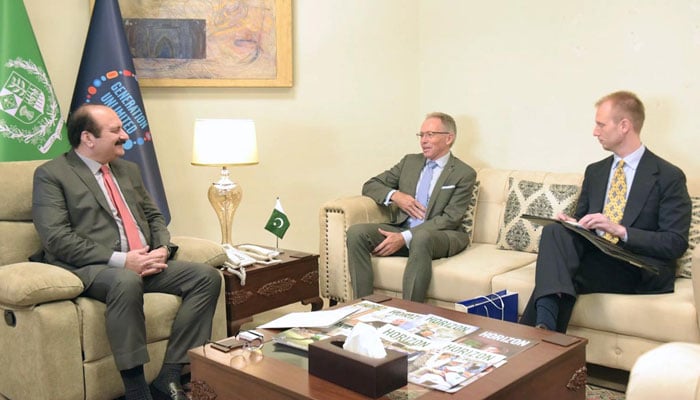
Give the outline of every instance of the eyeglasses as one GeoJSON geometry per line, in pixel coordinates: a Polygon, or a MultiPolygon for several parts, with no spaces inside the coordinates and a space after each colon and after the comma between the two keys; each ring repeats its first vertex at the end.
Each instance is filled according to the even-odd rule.
{"type": "Polygon", "coordinates": [[[431,139],[435,136],[441,134],[449,134],[452,132],[440,131],[429,131],[425,132],[422,132],[416,133],[416,136],[420,138],[422,138],[425,136],[430,139],[431,139]]]}

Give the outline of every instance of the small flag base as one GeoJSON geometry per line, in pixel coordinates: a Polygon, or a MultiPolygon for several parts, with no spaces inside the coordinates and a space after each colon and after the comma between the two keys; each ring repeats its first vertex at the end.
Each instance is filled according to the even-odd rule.
{"type": "Polygon", "coordinates": [[[279,254],[284,254],[284,250],[283,250],[279,248],[279,239],[278,237],[276,238],[275,251],[279,252],[279,254]]]}

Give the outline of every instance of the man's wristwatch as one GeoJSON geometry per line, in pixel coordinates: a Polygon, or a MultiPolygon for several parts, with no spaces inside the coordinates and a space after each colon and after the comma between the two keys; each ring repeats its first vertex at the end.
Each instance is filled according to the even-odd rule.
{"type": "Polygon", "coordinates": [[[160,248],[165,248],[167,253],[166,258],[166,260],[168,260],[170,259],[171,251],[170,246],[164,245],[159,247],[160,248]]]}

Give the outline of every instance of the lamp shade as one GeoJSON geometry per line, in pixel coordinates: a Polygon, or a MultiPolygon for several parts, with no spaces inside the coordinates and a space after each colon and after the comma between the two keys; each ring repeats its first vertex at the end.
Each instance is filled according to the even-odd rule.
{"type": "Polygon", "coordinates": [[[195,165],[214,166],[241,165],[258,164],[258,156],[256,136],[254,121],[249,119],[196,119],[194,129],[192,160],[191,164],[195,165]]]}

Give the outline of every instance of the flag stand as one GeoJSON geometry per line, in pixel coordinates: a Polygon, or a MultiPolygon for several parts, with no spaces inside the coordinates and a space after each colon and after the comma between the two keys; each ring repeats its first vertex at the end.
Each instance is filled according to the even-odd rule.
{"type": "Polygon", "coordinates": [[[284,254],[284,251],[279,248],[279,237],[276,236],[276,241],[275,250],[281,254],[284,254]]]}

